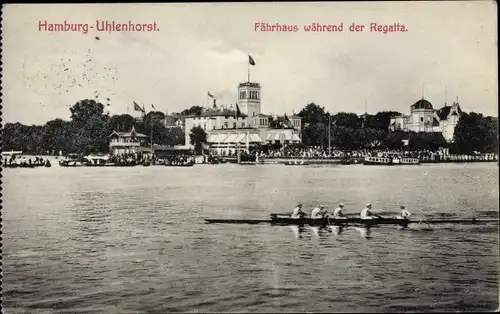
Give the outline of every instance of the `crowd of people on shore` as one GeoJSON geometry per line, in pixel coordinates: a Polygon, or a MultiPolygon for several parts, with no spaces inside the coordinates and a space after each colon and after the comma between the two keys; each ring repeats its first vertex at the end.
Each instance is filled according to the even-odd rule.
{"type": "Polygon", "coordinates": [[[195,161],[193,156],[191,155],[183,154],[180,154],[176,155],[171,155],[166,157],[165,159],[161,160],[156,159],[155,162],[169,166],[191,166],[195,164],[195,161]]]}
{"type": "Polygon", "coordinates": [[[37,156],[31,158],[11,156],[10,158],[3,158],[2,161],[2,166],[8,168],[25,168],[46,167],[51,167],[51,163],[48,159],[37,156]]]}
{"type": "Polygon", "coordinates": [[[286,147],[282,149],[268,149],[264,150],[256,148],[250,150],[250,153],[262,159],[284,158],[289,159],[339,159],[344,160],[353,159],[362,159],[365,157],[388,157],[411,158],[417,158],[421,160],[489,160],[494,161],[498,160],[498,154],[490,153],[478,153],[467,155],[459,155],[449,154],[443,150],[436,151],[426,150],[401,150],[379,149],[365,149],[345,151],[346,150],[332,149],[330,150],[319,147],[298,148],[296,147],[286,147]]]}

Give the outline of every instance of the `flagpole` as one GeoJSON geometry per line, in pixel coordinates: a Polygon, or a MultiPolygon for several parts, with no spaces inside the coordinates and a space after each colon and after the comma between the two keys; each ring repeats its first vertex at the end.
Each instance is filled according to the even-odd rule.
{"type": "Polygon", "coordinates": [[[331,118],[330,120],[331,116],[330,113],[328,117],[329,125],[328,138],[329,150],[328,154],[330,157],[331,153],[331,118]]]}
{"type": "Polygon", "coordinates": [[[248,83],[250,83],[250,56],[248,53],[249,58],[248,59],[248,65],[247,63],[248,70],[247,75],[248,83]]]}
{"type": "Polygon", "coordinates": [[[153,147],[153,118],[152,109],[150,112],[150,121],[151,125],[150,136],[151,154],[151,160],[152,162],[154,152],[153,147]]]}

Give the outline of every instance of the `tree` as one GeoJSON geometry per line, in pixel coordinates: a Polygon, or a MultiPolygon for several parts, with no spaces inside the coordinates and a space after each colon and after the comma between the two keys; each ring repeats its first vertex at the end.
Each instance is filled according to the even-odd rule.
{"type": "Polygon", "coordinates": [[[391,117],[399,115],[402,115],[398,112],[394,111],[383,111],[379,112],[374,115],[368,115],[366,119],[365,127],[380,130],[388,131],[389,126],[391,117]]]}
{"type": "Polygon", "coordinates": [[[154,139],[155,143],[159,143],[165,145],[173,146],[178,145],[184,145],[185,143],[185,134],[183,130],[179,127],[172,128],[168,128],[162,127],[158,132],[154,131],[154,139]]]}
{"type": "Polygon", "coordinates": [[[79,125],[84,123],[93,117],[99,117],[103,115],[104,111],[104,105],[93,100],[86,99],[78,102],[70,108],[71,114],[71,120],[75,122],[78,126],[79,125]]]}
{"type": "Polygon", "coordinates": [[[194,127],[191,129],[190,138],[190,143],[195,146],[195,150],[196,154],[201,154],[204,142],[205,143],[207,143],[207,135],[203,129],[202,127],[196,126],[198,127],[194,127]]]}
{"type": "Polygon", "coordinates": [[[203,107],[199,106],[192,106],[188,109],[186,109],[181,112],[181,115],[186,115],[184,116],[193,115],[197,115],[199,116],[203,110],[203,107]]]}
{"type": "Polygon", "coordinates": [[[320,146],[324,147],[328,146],[328,131],[326,126],[322,123],[318,123],[314,124],[310,124],[304,127],[302,132],[303,136],[303,141],[305,145],[310,146],[320,146]]]}
{"type": "Polygon", "coordinates": [[[354,113],[339,112],[331,117],[331,121],[335,123],[335,126],[340,126],[352,129],[359,129],[362,127],[363,121],[359,116],[354,113]]]}
{"type": "Polygon", "coordinates": [[[72,135],[74,132],[73,124],[71,122],[65,121],[61,119],[56,119],[47,122],[43,128],[42,142],[44,143],[44,150],[48,151],[51,153],[57,153],[58,151],[67,152],[71,150],[74,145],[74,138],[72,135]]]}
{"type": "Polygon", "coordinates": [[[110,118],[110,122],[109,126],[111,130],[112,133],[112,131],[123,132],[127,132],[131,130],[132,128],[136,123],[135,119],[131,116],[127,114],[124,114],[120,115],[114,115],[110,118]]]}
{"type": "Polygon", "coordinates": [[[298,115],[302,118],[302,122],[303,124],[307,124],[326,123],[328,120],[328,114],[325,112],[324,107],[319,106],[314,103],[310,103],[304,107],[299,113],[298,115]]]}
{"type": "Polygon", "coordinates": [[[472,112],[468,114],[463,113],[455,128],[454,137],[454,145],[452,145],[452,152],[469,154],[475,151],[484,152],[494,152],[498,150],[498,118],[489,117],[485,118],[482,114],[472,112]]]}

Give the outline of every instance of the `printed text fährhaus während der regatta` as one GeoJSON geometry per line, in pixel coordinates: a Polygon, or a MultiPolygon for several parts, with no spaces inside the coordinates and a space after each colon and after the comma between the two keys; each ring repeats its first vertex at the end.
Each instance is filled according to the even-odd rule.
{"type": "Polygon", "coordinates": [[[97,20],[94,24],[84,23],[69,23],[65,21],[61,23],[52,23],[46,20],[38,21],[38,31],[43,32],[80,32],[84,34],[88,33],[89,29],[94,29],[99,32],[152,32],[160,30],[156,22],[154,21],[150,23],[137,23],[130,21],[127,23],[120,23],[115,21],[97,20]]]}

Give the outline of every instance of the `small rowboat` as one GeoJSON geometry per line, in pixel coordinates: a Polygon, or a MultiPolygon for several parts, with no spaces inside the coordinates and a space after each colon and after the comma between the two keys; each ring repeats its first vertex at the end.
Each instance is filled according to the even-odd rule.
{"type": "Polygon", "coordinates": [[[298,166],[309,165],[309,163],[305,161],[288,161],[284,163],[284,165],[289,166],[298,166]]]}

